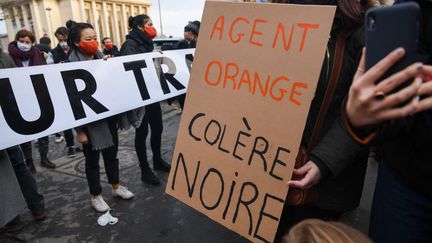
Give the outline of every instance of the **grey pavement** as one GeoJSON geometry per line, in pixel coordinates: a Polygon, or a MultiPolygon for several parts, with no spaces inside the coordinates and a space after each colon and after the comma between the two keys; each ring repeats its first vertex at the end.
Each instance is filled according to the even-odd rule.
{"type": "MultiPolygon", "coordinates": [[[[104,191],[103,196],[112,209],[112,215],[119,218],[119,222],[115,225],[110,225],[102,227],[97,224],[97,219],[101,214],[92,209],[84,169],[84,159],[82,153],[78,153],[75,158],[66,158],[65,142],[58,144],[54,142],[54,137],[50,137],[50,149],[49,158],[58,165],[55,170],[44,169],[39,166],[39,157],[35,144],[33,152],[38,171],[35,176],[38,183],[40,192],[44,195],[48,214],[47,220],[39,223],[35,222],[28,211],[23,211],[21,217],[25,225],[24,231],[16,235],[8,235],[30,242],[50,243],[99,242],[103,243],[116,242],[189,242],[248,242],[244,238],[213,221],[186,205],[164,193],[168,173],[158,173],[164,182],[162,186],[149,186],[141,182],[138,162],[134,149],[134,130],[119,133],[120,143],[119,152],[121,184],[127,187],[136,195],[132,201],[111,198],[111,187],[107,182],[103,167],[101,162],[101,179],[104,191]]],[[[360,207],[344,216],[343,221],[367,233],[370,207],[376,174],[376,162],[370,162],[365,183],[365,188],[360,207]]],[[[172,107],[162,102],[164,117],[164,129],[162,145],[163,158],[167,161],[171,161],[181,115],[172,107]]],[[[4,236],[0,236],[0,242],[15,242],[6,240],[4,236]]]]}

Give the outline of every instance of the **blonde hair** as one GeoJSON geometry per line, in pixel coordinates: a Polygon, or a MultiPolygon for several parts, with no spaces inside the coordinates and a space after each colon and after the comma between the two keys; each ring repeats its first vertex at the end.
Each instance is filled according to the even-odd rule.
{"type": "Polygon", "coordinates": [[[357,230],[349,226],[342,223],[336,222],[326,222],[321,220],[315,219],[309,219],[303,221],[296,225],[290,230],[289,234],[282,238],[282,242],[287,243],[373,243],[364,234],[357,230]]]}

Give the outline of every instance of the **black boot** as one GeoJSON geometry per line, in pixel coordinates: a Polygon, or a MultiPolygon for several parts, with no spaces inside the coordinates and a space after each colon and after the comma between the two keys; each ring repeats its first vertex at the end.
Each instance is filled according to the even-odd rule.
{"type": "Polygon", "coordinates": [[[33,162],[33,159],[27,159],[26,162],[27,167],[29,168],[32,174],[35,174],[37,172],[33,162]]]}
{"type": "Polygon", "coordinates": [[[56,165],[49,160],[46,156],[41,156],[41,166],[52,169],[56,168],[56,165]]]}
{"type": "Polygon", "coordinates": [[[141,180],[146,183],[152,185],[160,185],[161,183],[160,179],[158,178],[150,168],[148,165],[148,163],[141,163],[140,168],[141,166],[141,180]]]}
{"type": "Polygon", "coordinates": [[[171,166],[170,164],[165,161],[161,158],[158,159],[154,158],[153,159],[153,166],[155,170],[166,172],[170,172],[171,166]]]}

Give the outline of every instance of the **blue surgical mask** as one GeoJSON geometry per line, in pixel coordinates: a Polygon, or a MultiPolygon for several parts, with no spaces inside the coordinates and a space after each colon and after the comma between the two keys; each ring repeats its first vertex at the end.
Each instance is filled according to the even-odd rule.
{"type": "Polygon", "coordinates": [[[31,50],[32,46],[32,45],[19,42],[17,42],[17,45],[18,49],[24,52],[27,52],[31,50]]]}

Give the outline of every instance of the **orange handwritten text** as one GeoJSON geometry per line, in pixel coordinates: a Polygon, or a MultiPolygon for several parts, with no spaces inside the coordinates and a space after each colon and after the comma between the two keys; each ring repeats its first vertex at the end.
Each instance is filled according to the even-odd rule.
{"type": "Polygon", "coordinates": [[[227,21],[224,16],[219,16],[213,24],[210,34],[210,40],[217,40],[221,41],[225,39],[234,44],[238,44],[243,43],[259,47],[270,46],[274,49],[279,48],[287,52],[291,50],[302,52],[307,48],[307,44],[313,36],[313,31],[320,28],[320,24],[308,23],[296,23],[286,24],[281,22],[277,23],[272,23],[265,19],[250,19],[243,17],[239,17],[235,18],[231,21],[227,21]]]}
{"type": "Polygon", "coordinates": [[[206,67],[204,80],[207,85],[214,88],[231,89],[229,90],[239,91],[244,90],[252,95],[256,95],[264,97],[268,97],[277,102],[286,101],[298,106],[302,105],[301,100],[302,92],[300,91],[308,88],[307,83],[296,81],[294,82],[284,75],[274,76],[261,74],[255,71],[251,71],[246,68],[240,68],[238,64],[231,62],[223,63],[217,60],[212,60],[206,67]]]}

